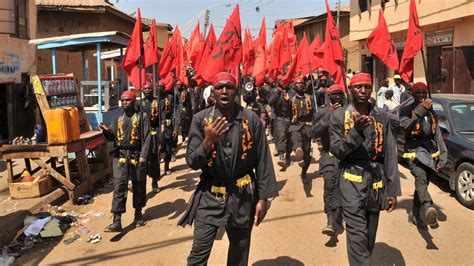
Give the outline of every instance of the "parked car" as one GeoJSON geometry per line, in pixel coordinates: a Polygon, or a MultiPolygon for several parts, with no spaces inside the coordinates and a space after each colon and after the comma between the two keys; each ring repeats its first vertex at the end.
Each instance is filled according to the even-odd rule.
{"type": "MultiPolygon", "coordinates": [[[[440,129],[448,151],[448,159],[446,164],[440,172],[439,176],[449,181],[449,186],[455,193],[457,200],[462,204],[470,209],[474,209],[474,188],[473,184],[474,170],[474,95],[456,94],[432,94],[433,108],[437,115],[440,129]]],[[[405,160],[401,157],[404,151],[404,134],[398,134],[398,143],[399,159],[402,164],[405,160]]]]}

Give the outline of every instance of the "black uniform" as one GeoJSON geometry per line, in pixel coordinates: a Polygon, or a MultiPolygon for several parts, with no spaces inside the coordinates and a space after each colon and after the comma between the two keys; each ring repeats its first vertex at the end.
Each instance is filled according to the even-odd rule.
{"type": "Polygon", "coordinates": [[[165,164],[165,171],[169,171],[169,163],[173,154],[173,150],[176,146],[175,139],[173,136],[173,132],[177,132],[177,126],[179,123],[180,116],[176,113],[173,95],[169,93],[160,100],[160,112],[161,118],[160,120],[162,129],[162,148],[165,154],[164,160],[165,164]]]}
{"type": "Polygon", "coordinates": [[[290,137],[288,129],[290,125],[291,111],[291,107],[288,102],[283,99],[283,93],[287,92],[280,92],[278,88],[273,88],[270,93],[269,101],[269,105],[273,108],[274,122],[274,131],[273,136],[275,140],[277,150],[279,155],[285,154],[289,149],[288,147],[290,143],[290,137]]]}
{"type": "Polygon", "coordinates": [[[437,176],[436,169],[436,165],[443,167],[447,160],[447,150],[438,126],[436,114],[433,110],[428,111],[420,103],[416,102],[400,111],[400,125],[405,132],[405,152],[403,157],[409,159],[409,164],[412,174],[415,178],[415,190],[413,202],[413,215],[416,217],[424,217],[424,213],[428,207],[432,205],[433,201],[428,191],[428,187],[430,179],[437,176]]]}
{"type": "Polygon", "coordinates": [[[292,98],[290,102],[291,106],[291,114],[292,112],[291,124],[289,128],[289,132],[291,135],[292,150],[296,151],[301,148],[303,152],[303,163],[301,164],[302,170],[302,178],[305,178],[306,172],[309,167],[311,160],[311,131],[312,123],[314,119],[314,101],[311,95],[305,94],[301,95],[301,94],[296,93],[292,98]]]}
{"type": "Polygon", "coordinates": [[[397,150],[396,141],[391,129],[390,122],[385,113],[380,110],[371,106],[369,114],[374,123],[365,129],[361,135],[354,127],[354,122],[352,116],[354,106],[350,105],[344,108],[340,108],[332,112],[330,119],[330,152],[340,161],[338,178],[337,195],[346,225],[348,258],[350,265],[370,265],[372,252],[374,247],[380,210],[387,208],[387,197],[395,197],[401,195],[397,158],[397,150]]]}
{"type": "Polygon", "coordinates": [[[140,210],[146,205],[146,166],[140,166],[139,161],[140,156],[148,160],[150,144],[150,130],[149,119],[146,113],[143,113],[143,120],[140,119],[140,114],[136,112],[130,117],[124,112],[118,118],[114,123],[112,127],[109,131],[104,131],[104,134],[108,140],[114,140],[117,146],[119,157],[119,167],[120,173],[114,176],[114,191],[111,212],[118,214],[125,213],[126,209],[126,203],[128,187],[128,181],[132,180],[133,198],[133,207],[140,210]],[[140,136],[141,126],[143,122],[143,129],[140,136]]]}
{"type": "Polygon", "coordinates": [[[179,222],[182,227],[195,221],[193,246],[187,261],[189,265],[199,265],[206,264],[219,226],[225,226],[230,242],[227,265],[247,265],[250,243],[250,238],[255,212],[255,207],[258,200],[265,200],[277,196],[277,186],[271,156],[263,127],[258,117],[252,112],[236,104],[235,120],[229,123],[229,130],[213,147],[209,156],[205,154],[202,145],[204,138],[204,119],[212,120],[221,115],[217,108],[211,107],[197,113],[192,121],[186,157],[187,164],[194,170],[202,170],[200,181],[192,198],[189,208],[179,222]]]}
{"type": "Polygon", "coordinates": [[[184,88],[183,88],[178,91],[178,108],[180,119],[180,126],[181,128],[183,141],[185,140],[189,133],[189,127],[193,115],[192,111],[191,94],[184,88]]]}
{"type": "Polygon", "coordinates": [[[329,125],[331,112],[328,107],[320,107],[315,116],[315,123],[312,128],[312,138],[321,138],[322,150],[319,161],[319,173],[323,176],[324,182],[324,211],[327,215],[335,212],[337,208],[336,188],[338,169],[338,161],[336,157],[329,152],[330,148],[329,125]]]}
{"type": "Polygon", "coordinates": [[[141,99],[136,102],[136,112],[139,113],[140,111],[140,106],[142,106],[143,110],[150,119],[150,142],[149,157],[147,165],[147,174],[152,178],[152,182],[153,186],[157,186],[158,182],[160,179],[160,161],[159,157],[160,149],[160,121],[159,123],[160,113],[159,100],[156,98],[148,99],[146,97],[143,105],[141,99]]]}

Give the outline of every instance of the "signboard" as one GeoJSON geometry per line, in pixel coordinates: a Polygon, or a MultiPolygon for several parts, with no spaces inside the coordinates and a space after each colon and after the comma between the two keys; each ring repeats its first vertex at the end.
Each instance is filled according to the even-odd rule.
{"type": "Polygon", "coordinates": [[[425,42],[427,47],[432,46],[436,46],[449,45],[453,43],[453,36],[454,30],[452,29],[448,29],[450,30],[446,30],[435,32],[426,33],[425,38],[425,42]]]}
{"type": "Polygon", "coordinates": [[[15,77],[15,76],[18,72],[20,68],[20,59],[18,55],[16,53],[12,52],[0,52],[0,78],[9,77],[15,77]]]}

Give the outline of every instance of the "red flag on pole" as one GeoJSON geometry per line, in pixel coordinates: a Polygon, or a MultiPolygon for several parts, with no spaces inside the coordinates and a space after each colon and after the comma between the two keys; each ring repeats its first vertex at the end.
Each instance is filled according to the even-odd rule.
{"type": "Polygon", "coordinates": [[[414,0],[410,0],[409,22],[408,31],[407,37],[401,61],[400,63],[399,72],[401,76],[405,82],[409,82],[411,77],[413,73],[413,69],[414,59],[417,54],[423,47],[422,34],[421,30],[415,2],[414,0]]]}
{"type": "Polygon", "coordinates": [[[186,62],[183,42],[180,30],[178,26],[177,26],[175,31],[176,35],[175,43],[176,47],[176,56],[172,69],[175,69],[176,73],[176,78],[182,82],[186,87],[188,84],[188,79],[186,75],[187,62],[186,62]]]}
{"type": "Polygon", "coordinates": [[[195,69],[198,74],[201,67],[201,64],[206,61],[210,54],[217,41],[213,25],[211,23],[210,29],[205,42],[204,47],[201,52],[196,62],[196,64],[195,69]]]}
{"type": "Polygon", "coordinates": [[[159,74],[161,78],[165,77],[169,74],[172,69],[174,60],[175,60],[176,54],[176,44],[175,46],[176,40],[175,42],[177,31],[176,33],[176,29],[171,38],[167,41],[161,56],[159,64],[159,74]]]}
{"type": "Polygon", "coordinates": [[[344,57],[342,47],[340,40],[339,33],[337,26],[334,20],[327,0],[325,0],[326,7],[327,11],[327,17],[324,50],[323,60],[322,64],[324,68],[330,72],[333,77],[334,81],[338,84],[344,86],[343,72],[339,63],[344,61],[344,57]]]}
{"type": "Polygon", "coordinates": [[[242,47],[243,45],[243,73],[246,74],[252,74],[255,61],[255,53],[256,53],[253,40],[249,29],[247,28],[244,33],[244,41],[242,47]]]}
{"type": "Polygon", "coordinates": [[[378,25],[374,29],[367,39],[367,43],[368,49],[390,68],[395,70],[398,69],[399,63],[395,45],[390,35],[386,22],[384,18],[382,8],[379,12],[379,16],[378,25]]]}
{"type": "Polygon", "coordinates": [[[144,46],[145,67],[147,67],[156,63],[158,63],[158,51],[156,41],[156,23],[154,19],[153,19],[150,32],[144,46]]]}
{"type": "Polygon", "coordinates": [[[232,71],[242,60],[242,52],[241,29],[239,6],[238,3],[227,21],[218,41],[213,50],[209,59],[206,63],[206,68],[201,73],[202,78],[207,81],[211,81],[214,75],[222,71],[232,71]]]}
{"type": "Polygon", "coordinates": [[[318,34],[311,44],[309,48],[310,48],[311,62],[311,68],[313,72],[315,70],[322,66],[323,54],[324,53],[318,53],[318,50],[321,46],[321,42],[320,35],[318,34]]]}
{"type": "Polygon", "coordinates": [[[305,33],[303,33],[303,38],[302,38],[298,48],[295,60],[291,64],[285,76],[284,81],[283,79],[284,84],[287,84],[293,80],[297,76],[305,76],[311,72],[311,56],[309,52],[309,47],[305,33]]]}
{"type": "Polygon", "coordinates": [[[190,61],[192,66],[195,67],[195,64],[199,55],[201,47],[200,28],[199,20],[195,28],[189,41],[186,45],[186,48],[187,60],[190,61]]]}
{"type": "Polygon", "coordinates": [[[266,27],[265,18],[263,18],[261,27],[258,38],[256,44],[256,54],[254,66],[252,74],[252,76],[254,76],[256,80],[256,85],[259,86],[263,83],[265,75],[267,61],[266,52],[266,27]]]}
{"type": "Polygon", "coordinates": [[[127,74],[129,80],[138,91],[144,85],[146,81],[144,63],[142,52],[141,50],[143,46],[142,31],[142,25],[140,9],[137,9],[137,15],[136,22],[124,56],[122,61],[121,66],[127,74]],[[142,83],[140,87],[139,81],[140,77],[140,73],[139,69],[137,65],[138,60],[140,60],[141,67],[142,83]]]}

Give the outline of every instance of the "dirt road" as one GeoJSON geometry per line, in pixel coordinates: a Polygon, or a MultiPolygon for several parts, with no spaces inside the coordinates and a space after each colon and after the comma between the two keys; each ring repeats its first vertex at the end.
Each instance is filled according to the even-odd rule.
{"type": "MultiPolygon", "coordinates": [[[[192,227],[182,228],[176,225],[179,218],[185,210],[187,201],[197,183],[198,173],[190,170],[184,162],[184,148],[178,154],[178,160],[173,164],[174,174],[164,177],[160,184],[162,191],[156,195],[148,194],[149,198],[145,211],[146,226],[135,229],[130,225],[133,219],[133,211],[130,198],[128,204],[128,211],[123,217],[124,232],[120,234],[102,233],[103,228],[111,222],[110,210],[111,192],[98,195],[93,204],[82,206],[64,205],[65,210],[90,214],[83,219],[90,232],[68,246],[61,241],[72,236],[77,228],[70,229],[63,239],[40,244],[36,250],[28,252],[15,262],[22,264],[96,264],[121,265],[185,265],[192,241],[192,227]],[[94,233],[101,233],[103,240],[96,244],[86,243],[88,236],[94,233]],[[105,216],[97,218],[92,214],[103,211],[105,216]]],[[[313,179],[311,186],[304,187],[299,176],[300,170],[297,164],[290,166],[286,172],[280,172],[274,157],[280,196],[274,200],[263,224],[253,230],[250,261],[254,265],[347,265],[345,232],[332,240],[320,232],[326,221],[323,206],[322,192],[323,180],[316,172],[319,164],[313,162],[309,170],[313,179]]],[[[402,190],[403,196],[399,198],[398,208],[392,213],[381,213],[376,246],[373,259],[374,265],[474,265],[473,248],[474,219],[473,212],[463,207],[450,195],[447,182],[440,180],[429,186],[430,193],[440,210],[440,228],[421,230],[408,222],[407,212],[411,207],[411,201],[413,197],[413,181],[409,172],[400,165],[402,190]]],[[[215,242],[209,265],[225,265],[228,243],[225,234],[223,239],[215,242]]],[[[317,149],[313,149],[318,159],[317,149]]]]}

